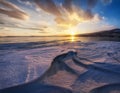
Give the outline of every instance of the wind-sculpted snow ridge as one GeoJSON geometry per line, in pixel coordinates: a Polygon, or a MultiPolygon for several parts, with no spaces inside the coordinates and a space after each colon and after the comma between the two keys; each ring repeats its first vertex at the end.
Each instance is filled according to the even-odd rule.
{"type": "Polygon", "coordinates": [[[94,89],[89,93],[120,93],[120,82],[119,84],[115,83],[117,84],[110,84],[100,87],[94,89]]]}
{"type": "MultiPolygon", "coordinates": [[[[101,62],[94,62],[87,58],[83,57],[77,56],[81,54],[80,53],[79,51],[78,54],[75,52],[70,51],[68,53],[57,56],[52,63],[50,68],[48,70],[41,78],[37,80],[37,82],[39,81],[42,83],[47,84],[54,85],[71,89],[73,92],[74,93],[111,93],[120,93],[120,65],[118,59],[119,59],[116,55],[116,58],[111,58],[111,60],[114,61],[109,63],[107,62],[102,62],[102,55],[104,55],[104,53],[100,56],[96,56],[97,59],[97,57],[101,58],[101,62]],[[116,60],[119,63],[114,62],[116,60]],[[100,91],[102,92],[97,92],[100,91]]],[[[114,55],[107,53],[111,51],[106,52],[108,58],[109,55],[114,56],[115,54],[114,55]]],[[[103,48],[103,51],[99,51],[98,54],[98,55],[102,52],[104,51],[105,52],[103,48]]],[[[119,56],[120,51],[116,51],[118,55],[119,56]]],[[[95,59],[95,55],[89,55],[92,56],[90,57],[94,56],[95,59]]],[[[100,45],[99,48],[101,47],[102,48],[100,45]]],[[[113,51],[111,49],[112,53],[113,51]]],[[[107,45],[106,47],[108,48],[107,45]]],[[[99,50],[94,50],[97,51],[99,50]]],[[[104,57],[106,57],[105,55],[104,57]]],[[[104,47],[105,49],[105,46],[104,47]]]]}
{"type": "Polygon", "coordinates": [[[49,85],[45,85],[37,83],[33,83],[35,82],[26,84],[13,87],[8,88],[1,90],[0,89],[0,93],[72,93],[72,91],[71,90],[56,86],[49,85]]]}
{"type": "Polygon", "coordinates": [[[69,52],[56,57],[52,63],[51,67],[48,70],[41,78],[37,80],[37,82],[39,81],[42,83],[47,84],[54,85],[71,89],[73,92],[74,93],[109,93],[120,93],[120,64],[112,64],[108,63],[94,62],[89,61],[87,62],[82,62],[83,59],[85,60],[89,60],[84,58],[82,58],[84,59],[78,57],[76,52],[73,52],[71,51],[69,52]],[[103,92],[97,92],[101,90],[103,92]],[[98,88],[99,87],[101,88],[98,88]]]}
{"type": "MultiPolygon", "coordinates": [[[[41,66],[45,67],[44,73],[41,74],[40,77],[26,84],[19,85],[14,87],[1,90],[0,89],[0,93],[34,93],[83,93],[120,93],[120,46],[119,48],[120,44],[119,42],[89,42],[85,43],[79,42],[74,47],[74,51],[69,51],[67,52],[67,49],[64,50],[65,52],[60,53],[60,51],[64,51],[58,47],[48,48],[44,51],[43,49],[39,54],[39,49],[35,50],[33,50],[25,55],[26,50],[25,52],[21,52],[19,53],[20,55],[24,54],[24,56],[27,55],[27,59],[32,58],[34,58],[29,60],[29,61],[34,59],[37,55],[41,54],[42,58],[44,54],[44,56],[47,57],[55,57],[52,63],[47,61],[44,63],[45,62],[40,63],[41,66]],[[46,62],[50,64],[46,68],[46,66],[46,62]],[[45,52],[47,52],[47,56],[45,52]],[[54,56],[58,54],[58,56],[54,56]],[[49,54],[48,52],[49,49],[49,54]]],[[[32,65],[37,67],[39,64],[33,65],[33,62],[32,65]]],[[[31,76],[35,74],[29,74],[31,76]]],[[[39,70],[40,72],[43,68],[39,70]]],[[[9,56],[10,58],[13,56],[9,56]]],[[[37,71],[36,69],[35,72],[37,71]]]]}

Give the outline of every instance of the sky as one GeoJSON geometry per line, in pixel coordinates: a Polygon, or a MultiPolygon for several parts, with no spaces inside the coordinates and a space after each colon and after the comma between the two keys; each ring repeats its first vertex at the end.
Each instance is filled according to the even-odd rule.
{"type": "Polygon", "coordinates": [[[79,34],[90,33],[107,30],[118,28],[120,28],[120,22],[119,24],[120,14],[120,0],[0,0],[0,36],[43,36],[62,35],[70,35],[79,34]]]}

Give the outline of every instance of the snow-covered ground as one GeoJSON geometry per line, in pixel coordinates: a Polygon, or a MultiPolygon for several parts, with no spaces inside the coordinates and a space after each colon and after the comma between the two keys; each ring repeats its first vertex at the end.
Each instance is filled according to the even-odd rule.
{"type": "Polygon", "coordinates": [[[50,47],[48,48],[43,48],[27,50],[20,51],[16,51],[12,53],[9,53],[3,56],[4,57],[0,59],[2,60],[0,63],[0,88],[4,88],[16,85],[23,83],[25,83],[35,79],[39,77],[49,68],[52,61],[55,56],[59,55],[62,50],[60,47],[50,47]]]}
{"type": "MultiPolygon", "coordinates": [[[[47,84],[54,85],[67,88],[75,92],[76,93],[80,93],[77,91],[81,91],[85,93],[97,91],[97,87],[101,87],[106,85],[120,83],[120,42],[105,41],[101,41],[97,42],[79,42],[67,44],[60,46],[55,46],[43,48],[38,48],[26,50],[16,50],[12,52],[6,53],[5,49],[0,51],[5,55],[0,57],[1,62],[0,63],[0,89],[1,89],[21,84],[29,82],[42,76],[42,79],[38,80],[38,82],[41,82],[47,84]],[[58,60],[55,62],[53,60],[56,56],[61,55],[68,52],[69,51],[73,51],[75,52],[70,52],[65,56],[61,57],[60,62],[63,62],[64,64],[60,64],[60,68],[58,65],[56,70],[56,64],[50,64],[53,63],[51,62],[57,63],[58,60]],[[66,66],[64,66],[65,63],[66,66]]],[[[119,91],[116,89],[117,92],[112,92],[115,93],[119,93],[120,91],[120,90],[119,91]]],[[[117,87],[119,86],[119,90],[120,89],[120,85],[119,84],[117,87]]],[[[103,90],[104,92],[104,87],[103,90]]]]}

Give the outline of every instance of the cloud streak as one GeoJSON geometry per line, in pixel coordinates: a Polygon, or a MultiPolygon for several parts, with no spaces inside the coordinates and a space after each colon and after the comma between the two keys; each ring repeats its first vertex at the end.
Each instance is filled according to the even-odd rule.
{"type": "Polygon", "coordinates": [[[62,6],[69,12],[72,13],[73,12],[72,5],[72,1],[74,0],[65,0],[62,6]]]}
{"type": "MultiPolygon", "coordinates": [[[[55,20],[58,25],[65,28],[70,28],[68,27],[74,26],[80,23],[80,22],[89,21],[93,19],[95,18],[93,17],[97,17],[95,16],[97,15],[92,13],[92,9],[96,6],[97,0],[87,0],[87,8],[88,9],[84,10],[83,9],[79,7],[79,8],[75,5],[74,5],[73,1],[75,0],[64,0],[64,2],[60,5],[56,5],[55,1],[54,3],[53,0],[34,0],[35,4],[41,9],[46,12],[55,16],[56,17],[55,20]]],[[[100,16],[97,16],[99,20],[101,20],[100,16]]]]}
{"type": "Polygon", "coordinates": [[[6,8],[0,8],[0,13],[3,14],[4,14],[10,17],[22,20],[25,20],[29,18],[28,14],[24,12],[22,11],[24,10],[22,10],[18,7],[12,3],[8,1],[4,0],[0,0],[0,4],[6,8]]]}
{"type": "Polygon", "coordinates": [[[57,16],[61,16],[61,14],[58,8],[52,0],[34,0],[37,6],[43,10],[49,13],[53,14],[57,16]]]}

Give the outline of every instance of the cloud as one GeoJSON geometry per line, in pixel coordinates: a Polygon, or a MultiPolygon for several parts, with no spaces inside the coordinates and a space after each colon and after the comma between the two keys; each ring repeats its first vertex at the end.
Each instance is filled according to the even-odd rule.
{"type": "Polygon", "coordinates": [[[110,30],[110,29],[114,29],[117,28],[113,25],[111,25],[107,23],[102,21],[100,22],[94,22],[88,21],[90,22],[86,22],[78,24],[75,31],[76,31],[81,34],[90,33],[101,31],[110,30]]]}
{"type": "Polygon", "coordinates": [[[63,4],[63,6],[67,11],[72,13],[73,12],[72,5],[72,1],[74,0],[65,0],[63,4]]]}
{"type": "MultiPolygon", "coordinates": [[[[74,26],[80,23],[80,22],[89,21],[95,18],[96,16],[96,14],[93,14],[92,9],[96,6],[97,0],[87,0],[87,8],[88,9],[84,10],[80,7],[78,7],[75,5],[74,5],[73,1],[75,0],[63,0],[65,1],[61,4],[57,4],[57,6],[55,2],[52,1],[54,0],[34,0],[35,4],[41,9],[46,12],[55,16],[55,20],[58,26],[62,27],[67,29],[68,28],[72,26],[74,26]]],[[[100,20],[103,18],[100,18],[99,14],[97,18],[100,20]]]]}
{"type": "Polygon", "coordinates": [[[0,13],[3,14],[8,15],[10,17],[22,20],[25,20],[29,18],[28,14],[24,12],[22,11],[24,10],[22,10],[18,7],[12,3],[8,1],[4,0],[0,0],[0,4],[6,8],[0,8],[0,13]]]}
{"type": "Polygon", "coordinates": [[[0,22],[0,26],[5,27],[12,28],[23,29],[36,31],[34,30],[43,31],[46,29],[48,28],[45,26],[41,26],[37,27],[35,26],[29,27],[22,25],[15,23],[17,24],[12,23],[14,24],[4,23],[6,22],[0,22]]]}
{"type": "Polygon", "coordinates": [[[112,0],[101,0],[104,5],[106,5],[112,3],[112,0]]]}
{"type": "Polygon", "coordinates": [[[6,27],[16,28],[23,29],[32,30],[36,30],[43,31],[44,29],[44,28],[32,27],[24,27],[12,26],[8,26],[6,27]]]}
{"type": "Polygon", "coordinates": [[[4,24],[4,22],[0,22],[0,24],[4,24]]]}
{"type": "Polygon", "coordinates": [[[94,8],[98,0],[87,0],[87,5],[89,9],[90,9],[94,8]]]}
{"type": "Polygon", "coordinates": [[[18,2],[25,5],[30,6],[32,7],[33,5],[32,1],[33,2],[32,0],[17,0],[18,2]]]}
{"type": "Polygon", "coordinates": [[[53,14],[57,16],[61,16],[61,14],[58,8],[52,0],[34,0],[37,6],[47,12],[53,14]]]}

